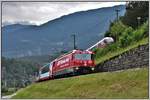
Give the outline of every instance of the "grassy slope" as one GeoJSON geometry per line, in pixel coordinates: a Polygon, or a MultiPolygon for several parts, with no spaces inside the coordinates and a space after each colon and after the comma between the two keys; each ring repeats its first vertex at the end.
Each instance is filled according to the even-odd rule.
{"type": "Polygon", "coordinates": [[[106,55],[97,57],[95,63],[98,64],[110,59],[111,58],[115,56],[117,56],[125,52],[130,50],[131,49],[138,47],[140,45],[148,44],[149,42],[148,36],[147,38],[143,38],[143,39],[128,46],[127,47],[118,49],[112,52],[108,52],[106,55]]]}
{"type": "Polygon", "coordinates": [[[80,76],[73,77],[60,79],[47,81],[39,83],[35,83],[31,85],[26,88],[19,91],[18,92],[13,98],[59,98],[148,98],[148,68],[142,68],[140,69],[132,69],[124,71],[118,72],[109,72],[92,74],[88,75],[80,76]]]}

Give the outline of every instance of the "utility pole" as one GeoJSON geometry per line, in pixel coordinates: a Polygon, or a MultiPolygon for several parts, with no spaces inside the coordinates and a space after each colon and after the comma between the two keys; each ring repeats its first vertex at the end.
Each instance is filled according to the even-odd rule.
{"type": "Polygon", "coordinates": [[[76,36],[77,35],[73,34],[72,33],[73,39],[74,43],[73,41],[74,45],[74,49],[77,49],[76,44],[76,36]]]}
{"type": "Polygon", "coordinates": [[[137,17],[138,28],[140,25],[140,23],[141,17],[137,17]]]}
{"type": "Polygon", "coordinates": [[[116,11],[117,21],[119,20],[119,14],[120,10],[118,9],[114,10],[116,11]]]}

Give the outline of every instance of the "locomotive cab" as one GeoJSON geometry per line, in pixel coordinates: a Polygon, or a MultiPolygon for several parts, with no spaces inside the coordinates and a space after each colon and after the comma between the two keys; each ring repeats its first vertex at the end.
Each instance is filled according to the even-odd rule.
{"type": "Polygon", "coordinates": [[[94,53],[90,51],[77,51],[73,54],[73,59],[75,67],[76,65],[75,70],[81,70],[82,73],[84,71],[82,70],[87,70],[91,71],[92,70],[93,72],[95,64],[94,61],[93,57],[94,53]]]}

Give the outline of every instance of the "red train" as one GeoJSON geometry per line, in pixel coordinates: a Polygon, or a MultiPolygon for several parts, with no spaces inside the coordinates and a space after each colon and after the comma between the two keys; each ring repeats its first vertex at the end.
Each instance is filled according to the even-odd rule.
{"type": "Polygon", "coordinates": [[[72,75],[74,74],[83,73],[87,73],[93,70],[94,70],[95,62],[94,64],[93,54],[95,54],[91,51],[84,51],[78,50],[74,50],[72,51],[67,54],[61,56],[51,62],[40,68],[38,77],[37,81],[40,81],[49,79],[53,79],[53,78],[65,75],[72,74],[72,75]]]}

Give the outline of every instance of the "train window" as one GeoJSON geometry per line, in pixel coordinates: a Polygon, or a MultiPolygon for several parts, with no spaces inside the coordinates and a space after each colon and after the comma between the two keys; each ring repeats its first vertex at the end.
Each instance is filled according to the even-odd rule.
{"type": "Polygon", "coordinates": [[[91,60],[91,54],[75,54],[75,59],[84,60],[91,60]]]}
{"type": "Polygon", "coordinates": [[[39,72],[39,76],[41,73],[41,69],[39,72]]]}
{"type": "Polygon", "coordinates": [[[44,66],[41,71],[41,74],[48,72],[49,72],[49,68],[50,64],[48,64],[44,66]]]}

